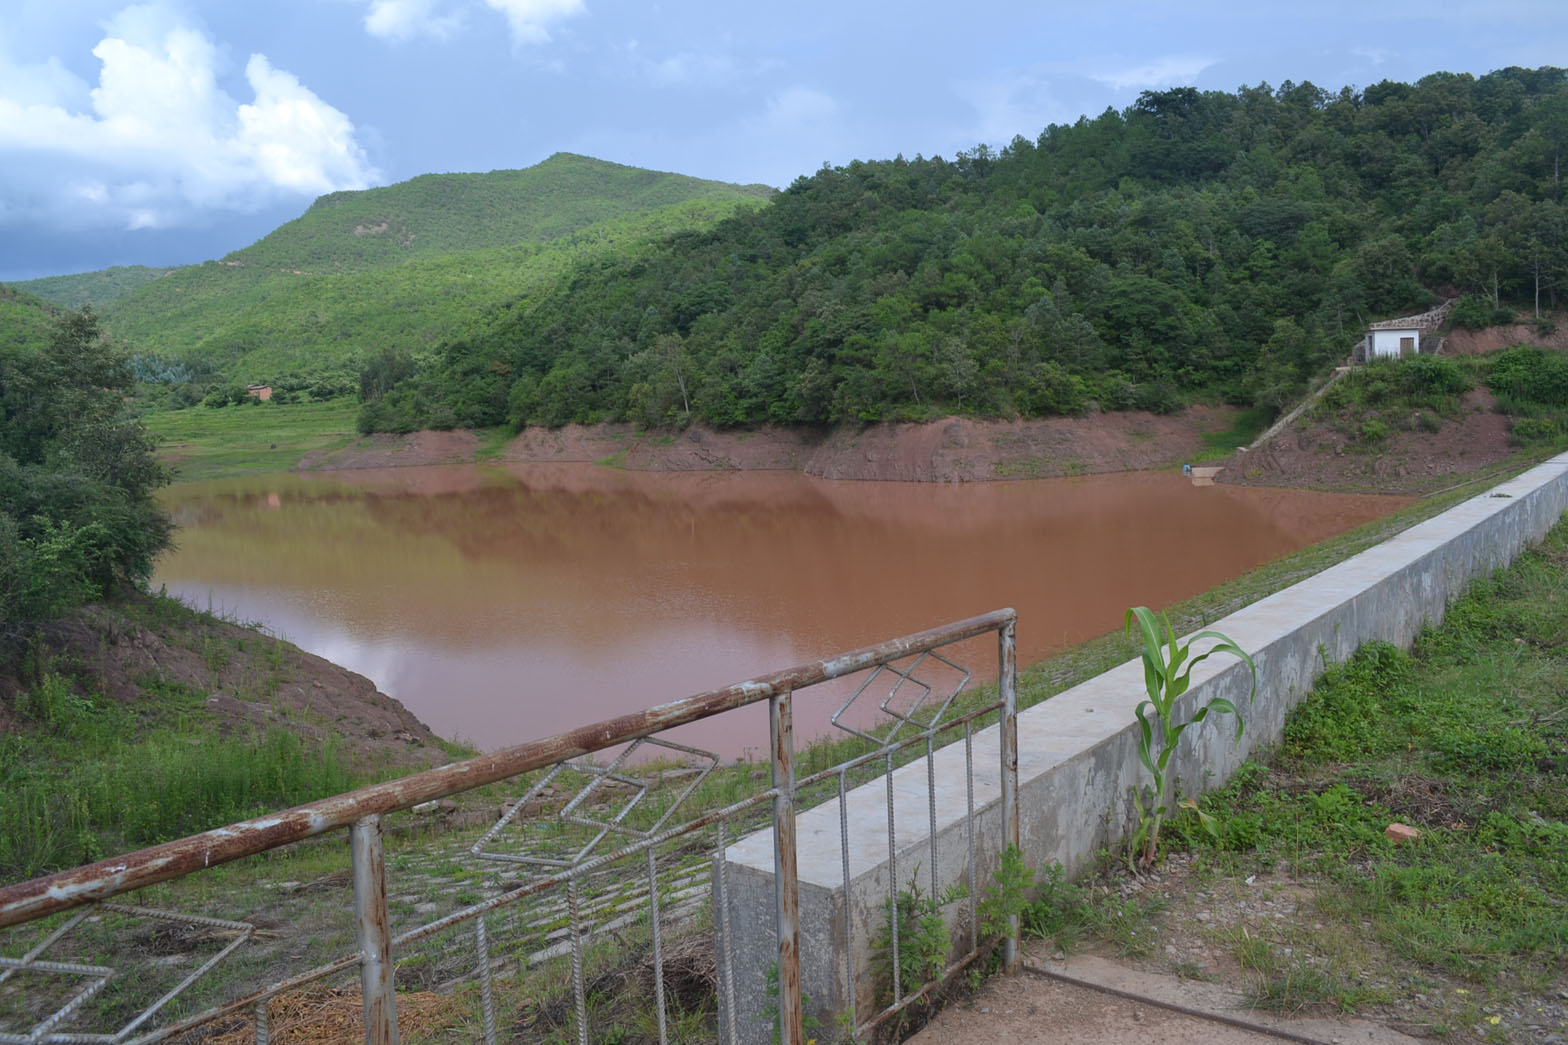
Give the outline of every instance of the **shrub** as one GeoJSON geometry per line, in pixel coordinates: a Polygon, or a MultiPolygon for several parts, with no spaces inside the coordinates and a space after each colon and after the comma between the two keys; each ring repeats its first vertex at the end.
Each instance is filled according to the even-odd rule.
{"type": "Polygon", "coordinates": [[[1448,315],[1453,326],[1468,329],[1477,330],[1486,327],[1491,321],[1492,310],[1490,304],[1480,297],[1472,295],[1466,295],[1457,302],[1448,315]]]}
{"type": "Polygon", "coordinates": [[[1395,371],[1402,389],[1408,394],[1414,396],[1448,396],[1461,394],[1472,388],[1471,380],[1453,359],[1429,355],[1416,357],[1401,362],[1395,371]]]}
{"type": "Polygon", "coordinates": [[[1505,412],[1528,414],[1542,409],[1568,409],[1568,355],[1527,346],[1519,346],[1499,354],[1493,362],[1487,380],[1488,385],[1497,396],[1505,412]]]}
{"type": "Polygon", "coordinates": [[[91,311],[62,315],[45,345],[0,350],[0,662],[20,651],[34,628],[48,618],[120,586],[143,582],[150,574],[155,556],[167,543],[171,524],[153,499],[153,492],[167,477],[154,458],[152,443],[126,402],[134,381],[125,357],[104,338],[91,311]]]}
{"type": "Polygon", "coordinates": [[[1081,415],[1088,408],[1088,393],[1082,378],[1069,372],[1058,363],[1047,361],[1036,365],[1020,398],[1026,413],[1039,416],[1060,415],[1081,415]]]}
{"type": "Polygon", "coordinates": [[[1138,408],[1158,414],[1170,414],[1179,411],[1182,405],[1178,389],[1174,380],[1167,376],[1163,376],[1137,385],[1136,404],[1138,408]]]}
{"type": "Polygon", "coordinates": [[[1361,424],[1358,435],[1361,442],[1370,445],[1376,445],[1382,443],[1390,433],[1389,425],[1377,418],[1368,418],[1361,424]]]}
{"type": "Polygon", "coordinates": [[[1559,435],[1560,430],[1556,422],[1548,418],[1526,417],[1515,421],[1510,431],[1510,439],[1517,445],[1551,441],[1559,435]]]}

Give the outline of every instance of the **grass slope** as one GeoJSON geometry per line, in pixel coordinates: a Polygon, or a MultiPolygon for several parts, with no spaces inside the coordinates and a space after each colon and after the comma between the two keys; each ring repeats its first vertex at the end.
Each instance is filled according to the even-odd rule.
{"type": "Polygon", "coordinates": [[[705,226],[730,215],[739,203],[765,200],[773,191],[763,186],[740,187],[560,154],[528,170],[456,175],[428,175],[385,188],[331,194],[256,244],[218,261],[182,268],[105,306],[105,326],[140,352],[201,360],[233,381],[272,380],[287,372],[317,372],[387,347],[415,351],[466,331],[477,315],[534,292],[578,260],[680,229],[705,226]]]}
{"type": "Polygon", "coordinates": [[[148,431],[159,443],[159,459],[170,468],[178,481],[198,481],[243,475],[291,472],[307,452],[340,448],[356,438],[354,423],[358,410],[357,400],[343,398],[322,402],[306,402],[289,404],[257,403],[215,409],[204,407],[148,413],[144,419],[148,431]]]}
{"type": "Polygon", "coordinates": [[[557,239],[593,225],[702,198],[767,199],[774,191],[766,186],[744,187],[620,165],[562,152],[531,168],[476,174],[429,174],[385,188],[329,194],[318,199],[301,218],[284,225],[254,245],[224,259],[252,266],[308,267],[318,271],[356,271],[396,264],[421,254],[441,254],[557,239]]]}

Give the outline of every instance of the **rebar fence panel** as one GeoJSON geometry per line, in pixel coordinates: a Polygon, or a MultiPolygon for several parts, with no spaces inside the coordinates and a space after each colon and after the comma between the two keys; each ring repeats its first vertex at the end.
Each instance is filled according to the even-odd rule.
{"type": "MultiPolygon", "coordinates": [[[[855,955],[868,946],[851,920],[837,942],[851,985],[841,1029],[859,1035],[918,1000],[989,947],[976,915],[983,863],[972,827],[959,863],[970,886],[963,898],[945,894],[955,858],[935,844],[938,791],[964,793],[973,815],[977,723],[1001,718],[993,758],[1004,779],[1005,840],[1017,841],[1013,655],[1014,611],[1001,610],[440,768],[0,889],[0,1044],[60,1042],[146,1043],[186,1039],[267,1043],[301,1021],[380,1045],[409,1033],[494,1041],[727,1040],[829,1040],[802,1001],[802,932],[795,828],[804,807],[838,805],[885,777],[889,861],[908,860],[893,839],[907,803],[894,795],[895,774],[925,773],[930,847],[924,870],[892,875],[878,950],[888,997],[856,996],[855,955]],[[752,927],[738,924],[727,855],[738,840],[763,834],[774,851],[768,967],[737,961],[737,944],[752,927]],[[761,724],[740,708],[768,704],[768,763],[734,763],[680,738],[679,727],[739,711],[735,732],[761,724]],[[912,941],[898,882],[918,881],[958,924],[957,942],[935,958],[927,941],[912,941]],[[983,702],[965,694],[974,672],[952,654],[958,643],[997,636],[999,695],[983,702]],[[837,707],[823,716],[846,741],[798,743],[795,718],[814,699],[837,707]],[[937,780],[936,747],[948,741],[963,745],[966,780],[937,780]],[[488,814],[475,808],[484,787],[497,794],[488,814]],[[306,843],[339,831],[347,847],[306,843]]],[[[839,817],[845,886],[850,876],[849,819],[839,817]]],[[[1006,965],[1016,962],[1016,924],[1004,944],[1006,965]]]]}

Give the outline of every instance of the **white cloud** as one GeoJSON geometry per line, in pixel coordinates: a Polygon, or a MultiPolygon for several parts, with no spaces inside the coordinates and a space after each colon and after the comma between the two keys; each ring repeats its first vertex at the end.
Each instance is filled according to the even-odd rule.
{"type": "Polygon", "coordinates": [[[254,103],[238,107],[239,131],[234,141],[242,154],[250,158],[271,184],[302,193],[318,193],[340,188],[363,188],[376,174],[366,166],[365,156],[355,141],[353,125],[343,113],[325,104],[289,73],[274,69],[264,56],[256,53],[249,60],[245,74],[256,95],[254,103]]]}
{"type": "Polygon", "coordinates": [[[956,84],[955,93],[974,108],[979,122],[972,137],[979,141],[1006,144],[1018,135],[1034,138],[1047,124],[1074,116],[1057,98],[1050,79],[1038,69],[1002,73],[992,78],[956,84]]]}
{"type": "Polygon", "coordinates": [[[766,119],[769,124],[800,127],[823,124],[833,120],[839,113],[839,105],[831,96],[812,88],[796,86],[787,89],[769,100],[766,119]]]}
{"type": "MultiPolygon", "coordinates": [[[[418,38],[447,39],[465,24],[467,10],[478,5],[479,0],[369,0],[364,22],[367,31],[376,37],[396,41],[405,41],[418,38]]],[[[551,42],[550,28],[563,20],[587,12],[583,0],[482,0],[484,6],[506,17],[514,44],[538,45],[551,42]]]]}
{"type": "Polygon", "coordinates": [[[1089,78],[1117,90],[1158,88],[1178,84],[1191,84],[1203,70],[1216,63],[1213,59],[1190,55],[1168,55],[1128,68],[1105,68],[1087,73],[1089,78]]]}
{"type": "Polygon", "coordinates": [[[682,52],[661,60],[645,62],[644,69],[649,79],[657,85],[666,86],[680,86],[694,84],[725,84],[736,76],[737,68],[735,62],[727,56],[682,52]]]}
{"type": "Polygon", "coordinates": [[[67,69],[57,58],[51,57],[45,62],[27,65],[13,63],[4,54],[0,54],[0,98],[8,98],[24,105],[76,105],[84,103],[88,97],[88,85],[67,69]]]}
{"type": "Polygon", "coordinates": [[[658,87],[686,88],[695,87],[726,87],[745,81],[752,81],[780,68],[782,63],[772,57],[758,56],[743,60],[726,50],[724,44],[715,50],[683,50],[662,58],[645,57],[637,40],[632,40],[616,48],[619,70],[641,78],[658,87]]]}
{"type": "Polygon", "coordinates": [[[549,27],[567,18],[587,12],[583,0],[484,0],[487,6],[505,15],[508,21],[514,41],[520,44],[542,44],[551,41],[549,27]]]}
{"type": "Polygon", "coordinates": [[[372,0],[364,20],[367,31],[378,37],[400,41],[421,37],[445,39],[461,26],[463,19],[462,11],[448,11],[439,0],[372,0]]]}
{"type": "Polygon", "coordinates": [[[1385,48],[1369,46],[1358,46],[1351,49],[1352,55],[1368,62],[1374,66],[1381,65],[1393,55],[1391,51],[1385,48]]]}
{"type": "Polygon", "coordinates": [[[10,154],[3,165],[7,193],[29,204],[10,208],[7,216],[56,216],[73,224],[118,224],[127,228],[166,227],[207,209],[254,210],[290,196],[366,187],[380,178],[357,143],[351,120],[260,54],[251,56],[244,73],[254,99],[241,105],[219,86],[220,59],[213,42],[158,7],[128,8],[107,25],[107,34],[92,51],[102,65],[97,85],[82,99],[53,59],[30,89],[3,71],[19,67],[0,65],[0,151],[10,154]]]}

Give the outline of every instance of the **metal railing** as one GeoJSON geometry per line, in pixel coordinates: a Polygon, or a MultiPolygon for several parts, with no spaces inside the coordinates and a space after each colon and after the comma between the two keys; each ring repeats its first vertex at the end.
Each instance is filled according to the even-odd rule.
{"type": "MultiPolygon", "coordinates": [[[[76,978],[81,984],[49,1011],[30,1011],[25,1030],[0,1025],[0,1043],[163,1041],[227,1016],[253,1019],[257,1043],[268,1041],[268,1000],[358,969],[366,1042],[398,1041],[397,963],[416,943],[471,925],[484,1040],[497,1041],[496,970],[519,962],[497,960],[488,920],[509,912],[532,940],[522,962],[569,959],[577,1041],[590,1041],[586,949],[595,937],[634,923],[647,925],[659,1041],[668,1041],[663,924],[676,916],[698,921],[710,888],[719,1007],[729,1040],[736,1040],[736,972],[726,896],[725,851],[738,832],[766,825],[769,806],[774,850],[779,1039],[792,1045],[804,1042],[796,836],[797,800],[827,787],[840,802],[853,786],[886,774],[890,857],[894,862],[892,775],[898,762],[925,756],[928,775],[938,735],[961,732],[970,774],[973,726],[984,715],[997,715],[1003,845],[1018,844],[1014,611],[1000,610],[478,757],[0,889],[0,930],[44,920],[45,931],[17,957],[0,957],[0,995],[23,974],[76,978]],[[233,995],[192,1013],[175,999],[257,937],[253,923],[108,902],[114,897],[346,828],[350,844],[356,950],[256,989],[225,984],[233,995]],[[525,793],[466,851],[468,856],[513,869],[497,894],[394,934],[389,913],[383,816],[537,771],[525,793]],[[202,928],[227,944],[182,979],[108,1031],[73,1030],[90,1001],[118,975],[114,967],[91,960],[57,960],[65,942],[85,921],[150,920],[202,928]],[[764,701],[769,707],[771,775],[766,788],[710,802],[700,814],[681,821],[675,814],[719,770],[719,756],[656,734],[764,701]],[[859,674],[868,675],[831,716],[832,724],[862,739],[861,751],[796,780],[795,695],[805,688],[859,674]],[[982,706],[953,706],[974,673],[936,650],[990,633],[997,634],[998,699],[982,706]],[[870,693],[879,722],[867,724],[859,708],[870,693]],[[957,681],[939,687],[921,673],[938,669],[957,681]]],[[[910,991],[900,975],[896,874],[888,901],[893,1000],[855,1028],[864,1030],[930,992],[930,981],[910,991]]],[[[971,889],[966,952],[935,978],[949,976],[985,950],[974,907],[979,871],[971,826],[967,867],[971,889]]],[[[1017,968],[1017,919],[1004,937],[1004,968],[1017,968]]],[[[929,781],[933,891],[936,886],[935,781],[929,781]]],[[[846,889],[849,838],[842,829],[846,889]]],[[[974,817],[973,778],[965,783],[974,817]]],[[[851,974],[849,1010],[857,1010],[851,974]]]]}

